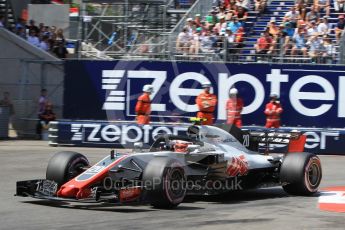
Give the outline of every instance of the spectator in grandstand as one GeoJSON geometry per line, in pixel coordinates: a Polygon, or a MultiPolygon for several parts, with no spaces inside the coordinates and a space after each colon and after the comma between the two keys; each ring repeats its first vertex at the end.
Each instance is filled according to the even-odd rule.
{"type": "Polygon", "coordinates": [[[207,120],[202,122],[203,125],[212,125],[213,123],[213,114],[215,110],[217,102],[217,97],[213,94],[211,92],[211,88],[212,86],[210,82],[203,82],[201,87],[205,90],[196,97],[196,103],[198,107],[197,117],[200,118],[204,118],[207,120]]]}
{"type": "Polygon", "coordinates": [[[249,11],[251,7],[251,3],[250,0],[236,0],[236,6],[239,7],[239,6],[244,8],[245,11],[249,11]]]}
{"type": "Polygon", "coordinates": [[[317,25],[315,21],[311,21],[310,24],[309,29],[308,27],[307,33],[308,37],[309,37],[315,34],[316,33],[318,33],[318,30],[317,25]]]}
{"type": "Polygon", "coordinates": [[[19,17],[18,21],[15,26],[15,33],[19,32],[17,31],[23,28],[26,29],[26,21],[24,19],[20,18],[19,17]]]}
{"type": "Polygon", "coordinates": [[[329,16],[330,12],[330,0],[314,0],[314,5],[318,11],[318,12],[322,12],[321,11],[326,13],[326,16],[329,16]]]}
{"type": "Polygon", "coordinates": [[[68,51],[67,50],[65,46],[65,43],[60,41],[58,41],[57,40],[56,45],[53,50],[53,52],[58,58],[63,59],[67,58],[68,51]]]}
{"type": "Polygon", "coordinates": [[[345,26],[345,22],[344,15],[339,15],[338,17],[338,21],[335,27],[335,30],[336,40],[338,44],[340,41],[341,36],[345,26]]]}
{"type": "Polygon", "coordinates": [[[322,37],[320,37],[318,33],[316,33],[311,36],[306,44],[309,46],[309,56],[312,60],[312,63],[318,63],[320,62],[320,58],[322,55],[322,41],[323,43],[322,37]]]}
{"type": "Polygon", "coordinates": [[[210,10],[212,11],[209,11],[209,15],[208,16],[207,15],[205,19],[207,23],[206,24],[207,28],[211,27],[209,26],[211,25],[215,25],[218,21],[218,19],[216,15],[218,13],[214,10],[210,10]]]}
{"type": "Polygon", "coordinates": [[[239,96],[238,91],[236,88],[231,88],[229,94],[229,98],[226,104],[227,116],[227,124],[234,125],[241,129],[242,126],[242,122],[241,113],[243,109],[243,101],[241,97],[239,96]]]}
{"type": "Polygon", "coordinates": [[[234,15],[231,20],[228,24],[228,26],[226,27],[230,28],[233,33],[236,33],[239,28],[242,27],[242,23],[238,21],[238,19],[236,15],[234,15]]]}
{"type": "Polygon", "coordinates": [[[333,44],[332,43],[331,38],[327,35],[323,35],[323,45],[322,43],[323,48],[322,59],[322,63],[328,64],[332,64],[333,61],[335,57],[334,57],[336,50],[333,44]]]}
{"type": "Polygon", "coordinates": [[[203,26],[201,19],[201,15],[200,14],[196,14],[195,16],[194,23],[195,27],[198,28],[203,26]]]}
{"type": "Polygon", "coordinates": [[[45,35],[42,37],[42,39],[39,45],[40,48],[45,51],[49,51],[50,50],[49,43],[49,36],[45,35]]]}
{"type": "Polygon", "coordinates": [[[29,25],[27,25],[27,29],[30,31],[34,31],[37,36],[39,33],[39,29],[36,25],[34,20],[30,20],[29,23],[29,25]]]}
{"type": "Polygon", "coordinates": [[[244,46],[243,45],[245,34],[244,27],[240,27],[237,31],[235,35],[236,48],[240,48],[244,46]]]}
{"type": "Polygon", "coordinates": [[[330,26],[328,22],[328,16],[324,16],[321,20],[321,22],[318,26],[318,32],[321,34],[328,34],[330,31],[330,26]]]}
{"type": "Polygon", "coordinates": [[[236,51],[237,43],[236,45],[235,37],[236,39],[235,34],[233,34],[230,28],[226,28],[225,37],[225,39],[227,51],[228,60],[232,60],[232,53],[233,55],[236,51]]]}
{"type": "Polygon", "coordinates": [[[278,94],[273,92],[270,95],[270,102],[266,104],[265,110],[264,112],[266,116],[266,123],[265,127],[268,128],[279,128],[280,126],[280,117],[283,111],[282,107],[280,103],[278,94]]]}
{"type": "Polygon", "coordinates": [[[236,10],[237,5],[236,7],[236,4],[237,3],[236,0],[230,0],[229,5],[227,8],[231,14],[232,13],[236,10]]]}
{"type": "Polygon", "coordinates": [[[224,30],[227,26],[227,22],[225,20],[225,16],[220,16],[219,18],[219,22],[217,23],[216,24],[213,30],[214,31],[220,33],[221,33],[221,32],[224,27],[224,30]]]}
{"type": "Polygon", "coordinates": [[[241,23],[242,27],[245,25],[245,21],[247,20],[248,14],[242,6],[238,6],[236,11],[234,12],[234,16],[237,16],[238,21],[241,23]]]}
{"type": "Polygon", "coordinates": [[[260,14],[263,13],[266,7],[266,0],[255,0],[255,11],[258,11],[260,14]]]}
{"type": "Polygon", "coordinates": [[[189,36],[187,27],[184,27],[180,33],[179,34],[176,43],[176,49],[177,51],[181,51],[185,54],[187,54],[190,46],[191,44],[190,40],[191,40],[190,36],[189,36]]]}
{"type": "Polygon", "coordinates": [[[197,54],[199,53],[200,45],[200,37],[202,30],[201,26],[200,28],[199,26],[194,33],[193,35],[193,39],[191,40],[191,44],[189,52],[191,54],[197,54]]]}
{"type": "Polygon", "coordinates": [[[151,105],[151,101],[150,96],[153,92],[153,86],[151,85],[144,85],[143,88],[143,94],[140,95],[137,102],[135,107],[136,117],[137,124],[141,125],[148,124],[150,123],[151,105]]]}
{"type": "Polygon", "coordinates": [[[204,53],[213,53],[213,45],[214,43],[212,39],[211,38],[211,32],[208,30],[201,36],[200,41],[200,50],[204,53]]]}
{"type": "Polygon", "coordinates": [[[295,28],[296,28],[298,19],[299,19],[300,13],[299,15],[299,11],[296,10],[295,6],[292,6],[288,12],[287,11],[283,19],[283,22],[290,22],[292,27],[295,28]]]}
{"type": "Polygon", "coordinates": [[[37,47],[39,47],[40,43],[39,38],[38,39],[37,34],[35,30],[30,30],[29,32],[29,36],[27,37],[27,41],[31,44],[37,47]]]}
{"type": "Polygon", "coordinates": [[[338,12],[344,13],[345,11],[345,0],[334,0],[334,9],[337,13],[338,12]]]}
{"type": "Polygon", "coordinates": [[[219,11],[217,15],[218,18],[224,17],[224,19],[226,15],[225,8],[224,6],[220,6],[219,9],[219,11]]]}
{"type": "Polygon", "coordinates": [[[294,27],[293,29],[290,22],[287,22],[283,24],[282,29],[282,36],[284,39],[284,44],[283,46],[284,50],[284,54],[287,55],[291,50],[293,46],[293,39],[292,39],[294,35],[295,31],[294,27]]]}
{"type": "Polygon", "coordinates": [[[3,15],[0,15],[0,28],[3,28],[4,26],[4,19],[5,19],[3,15]]]}
{"type": "Polygon", "coordinates": [[[268,31],[268,32],[272,37],[276,42],[280,34],[280,30],[279,26],[276,25],[276,21],[274,20],[270,20],[270,22],[269,22],[267,27],[268,31]]]}
{"type": "Polygon", "coordinates": [[[256,54],[261,54],[259,55],[266,54],[270,54],[273,52],[274,46],[274,42],[272,38],[268,32],[269,31],[265,31],[261,36],[262,37],[258,38],[257,42],[255,45],[256,54]]]}
{"type": "Polygon", "coordinates": [[[305,32],[303,29],[299,29],[297,33],[293,37],[294,46],[293,46],[291,54],[294,56],[299,55],[302,53],[303,57],[307,57],[307,47],[306,43],[307,41],[305,32]]]}
{"type": "Polygon", "coordinates": [[[306,15],[306,21],[309,25],[312,21],[315,21],[317,23],[319,22],[320,16],[319,12],[318,11],[316,6],[315,5],[311,5],[311,9],[310,10],[306,15]]]}

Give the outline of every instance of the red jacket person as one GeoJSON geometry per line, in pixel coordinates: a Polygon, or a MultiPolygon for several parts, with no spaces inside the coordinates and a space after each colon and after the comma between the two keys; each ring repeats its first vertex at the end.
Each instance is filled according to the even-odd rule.
{"type": "Polygon", "coordinates": [[[227,116],[227,124],[235,125],[239,128],[243,127],[242,126],[241,111],[242,113],[243,107],[243,102],[242,98],[238,97],[238,90],[235,88],[230,89],[229,98],[226,104],[227,116]]]}
{"type": "Polygon", "coordinates": [[[139,96],[135,109],[135,111],[137,115],[136,119],[138,124],[142,125],[143,124],[148,124],[150,123],[151,103],[150,95],[153,93],[153,86],[151,85],[144,85],[143,90],[143,94],[139,96]]]}
{"type": "Polygon", "coordinates": [[[205,82],[201,85],[204,89],[204,91],[198,95],[196,99],[196,103],[198,107],[199,111],[198,110],[197,117],[200,118],[206,118],[206,121],[202,121],[202,125],[212,125],[213,123],[213,114],[215,110],[217,102],[217,99],[215,95],[211,93],[210,94],[211,84],[210,82],[205,82]]]}
{"type": "Polygon", "coordinates": [[[275,93],[271,93],[270,98],[270,102],[266,104],[266,108],[264,112],[266,116],[266,123],[265,127],[268,128],[279,128],[280,126],[280,115],[282,114],[283,110],[281,105],[278,99],[278,95],[275,93]]]}

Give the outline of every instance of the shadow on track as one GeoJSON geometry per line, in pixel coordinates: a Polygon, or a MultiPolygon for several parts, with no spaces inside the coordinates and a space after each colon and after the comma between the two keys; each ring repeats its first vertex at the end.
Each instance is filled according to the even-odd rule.
{"type": "MultiPolygon", "coordinates": [[[[251,201],[255,201],[269,199],[272,204],[272,199],[276,199],[290,197],[279,187],[275,188],[263,189],[250,190],[238,192],[232,192],[219,195],[201,196],[187,196],[182,204],[173,210],[181,211],[186,210],[199,210],[205,208],[188,206],[188,203],[203,202],[211,203],[228,204],[245,204],[251,201]]],[[[148,205],[145,206],[141,205],[132,205],[128,206],[115,204],[105,203],[81,203],[60,201],[42,200],[31,200],[29,201],[21,201],[24,203],[60,208],[73,209],[94,211],[115,212],[129,213],[158,211],[159,209],[152,208],[148,205]]],[[[276,201],[280,203],[282,201],[276,201]]]]}

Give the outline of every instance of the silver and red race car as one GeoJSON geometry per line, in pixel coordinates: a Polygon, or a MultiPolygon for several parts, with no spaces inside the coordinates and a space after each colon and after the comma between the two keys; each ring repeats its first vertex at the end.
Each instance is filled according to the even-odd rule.
{"type": "Polygon", "coordinates": [[[46,179],[23,181],[18,181],[16,195],[52,200],[72,201],[109,202],[120,204],[130,204],[147,203],[157,208],[173,208],[182,203],[186,195],[208,195],[226,193],[230,191],[281,185],[287,193],[297,195],[311,195],[317,192],[322,176],[321,162],[317,156],[311,153],[303,152],[306,138],[298,132],[282,133],[277,133],[273,131],[257,132],[244,131],[232,126],[207,126],[193,125],[188,128],[186,135],[159,135],[148,150],[142,150],[138,142],[134,151],[127,154],[113,151],[107,156],[92,166],[84,155],[74,152],[58,152],[49,161],[46,173],[46,179]],[[285,153],[271,153],[269,148],[273,145],[285,146],[285,153]]]}

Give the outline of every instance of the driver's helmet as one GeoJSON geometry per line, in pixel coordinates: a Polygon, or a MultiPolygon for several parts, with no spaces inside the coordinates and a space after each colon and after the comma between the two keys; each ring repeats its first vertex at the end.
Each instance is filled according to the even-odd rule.
{"type": "Polygon", "coordinates": [[[182,153],[187,152],[187,151],[189,144],[193,144],[192,143],[184,141],[176,141],[174,145],[174,151],[176,152],[180,152],[182,153]]]}

